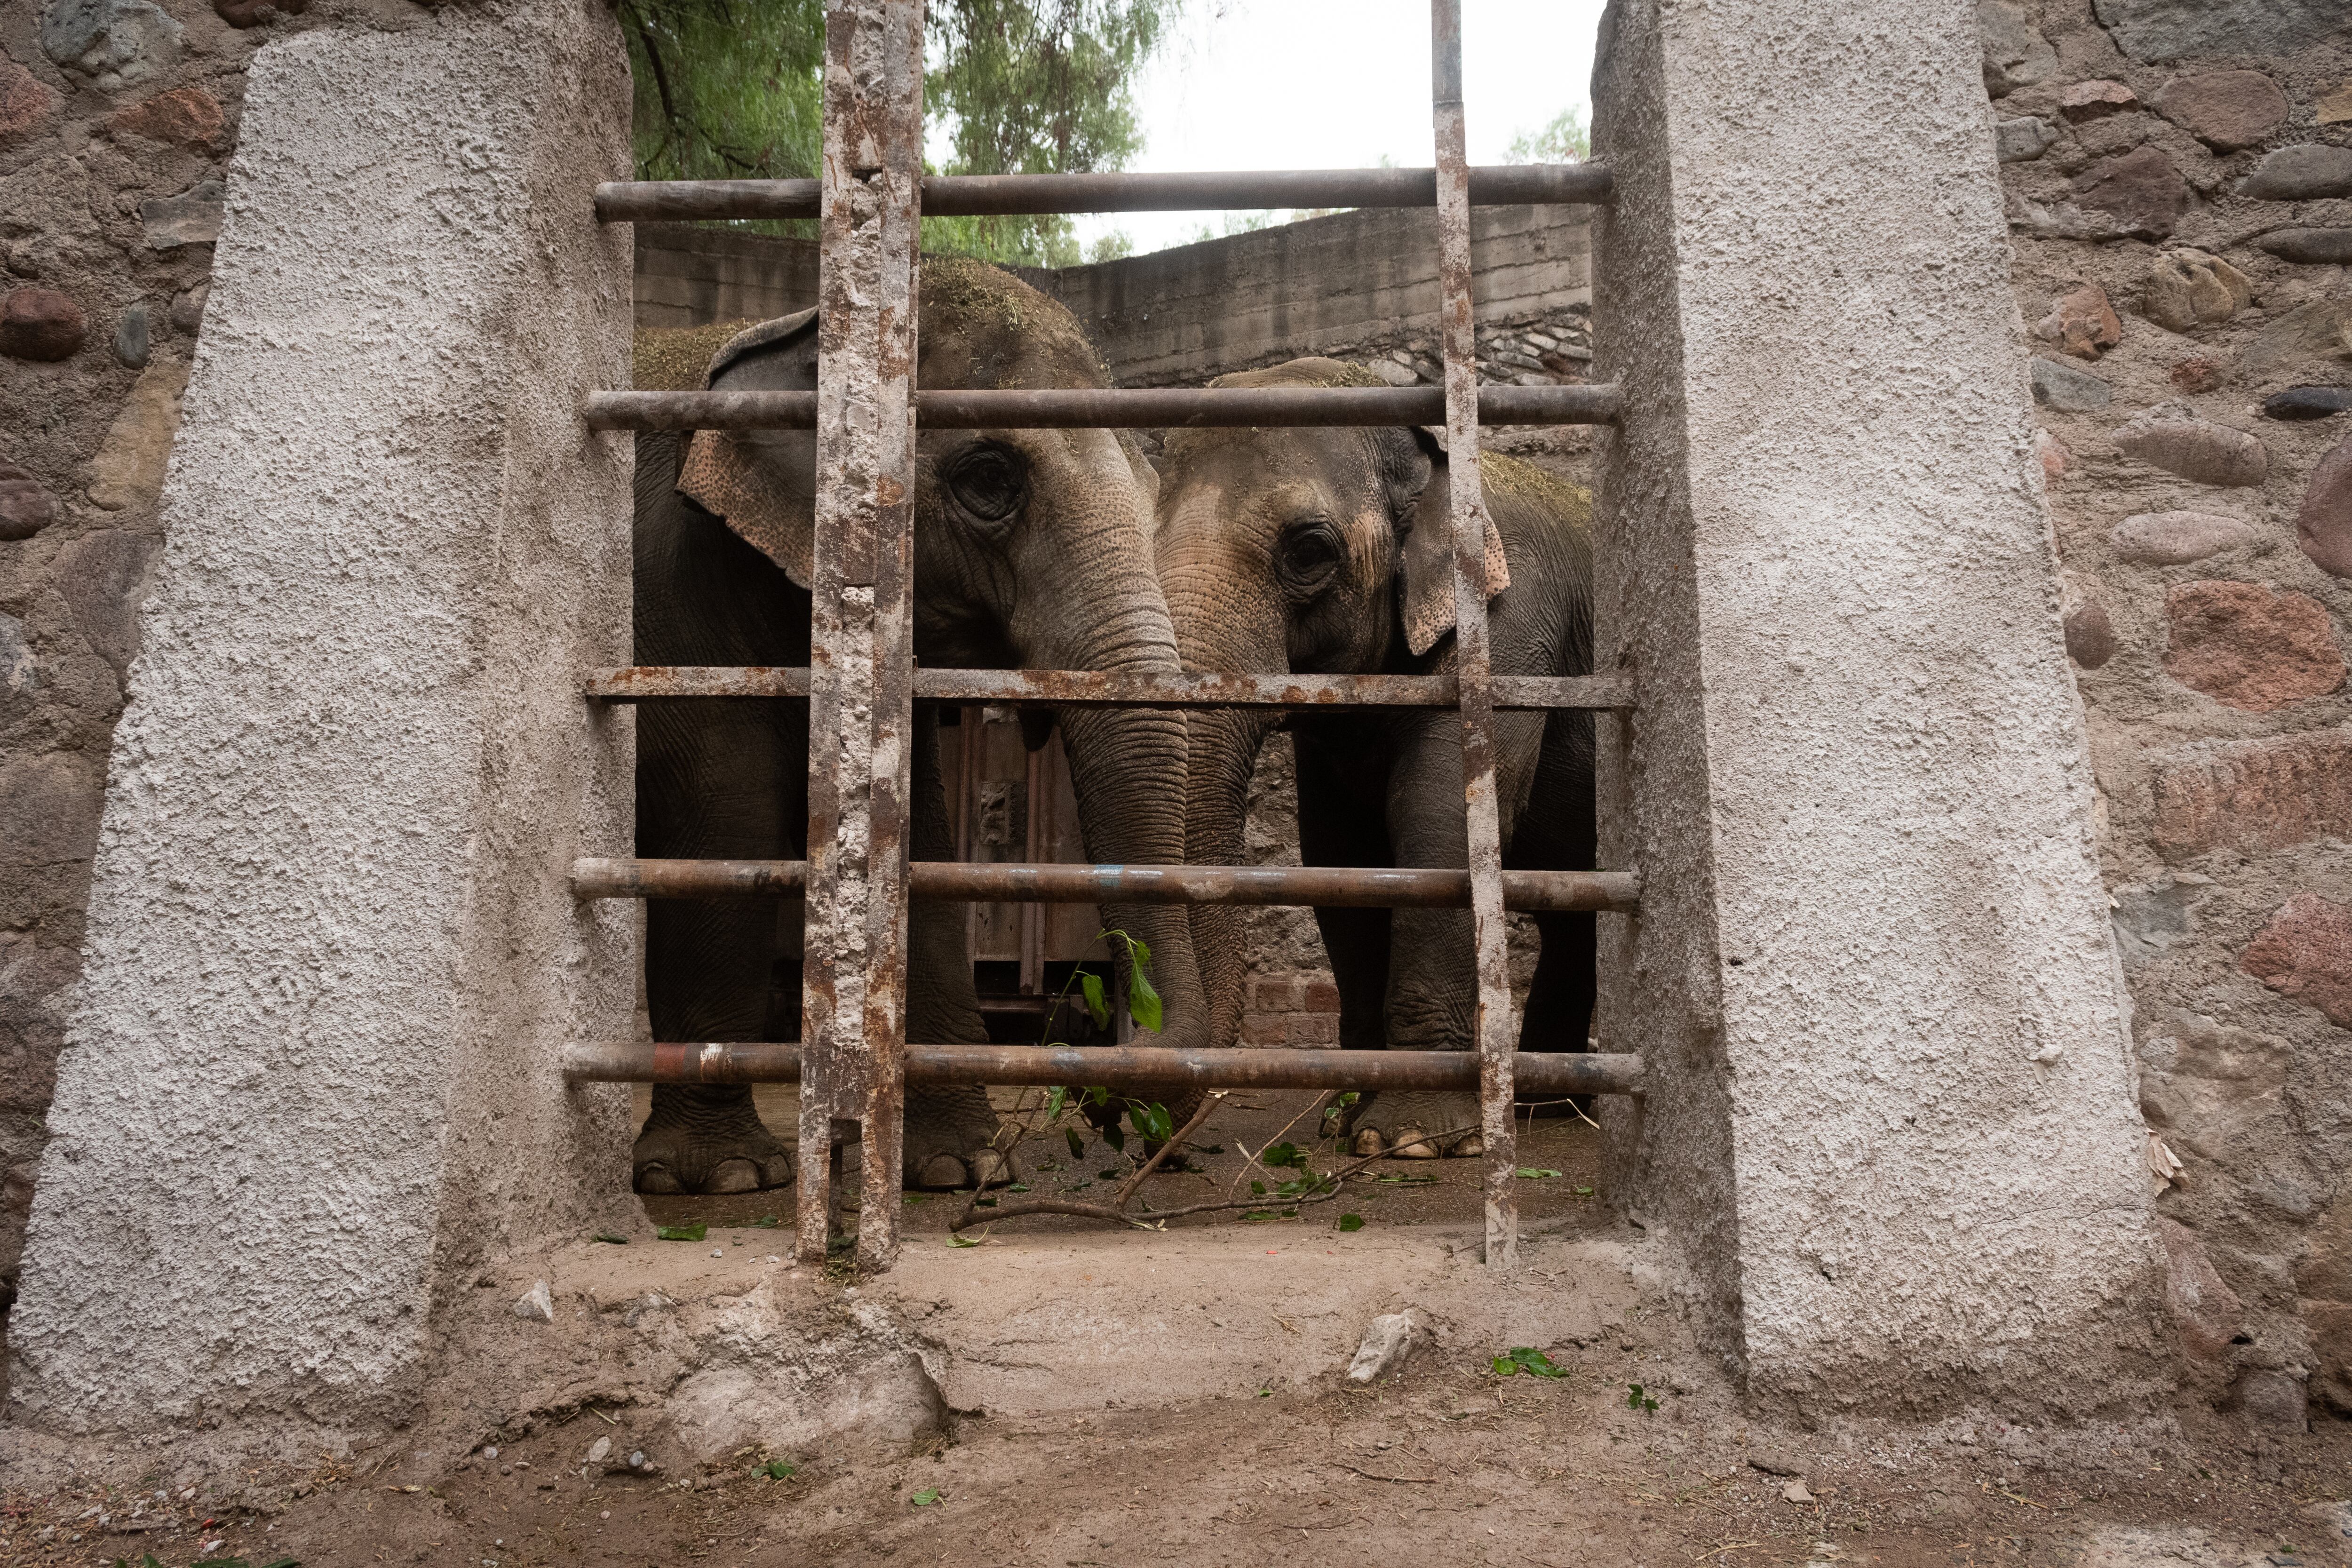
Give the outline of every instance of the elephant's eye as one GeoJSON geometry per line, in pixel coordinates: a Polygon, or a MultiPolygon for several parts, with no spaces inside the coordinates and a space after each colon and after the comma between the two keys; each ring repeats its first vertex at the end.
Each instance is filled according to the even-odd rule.
{"type": "Polygon", "coordinates": [[[1002,447],[983,444],[971,448],[954,459],[944,475],[950,491],[958,505],[975,521],[984,525],[1002,524],[1022,510],[1029,497],[1025,465],[1016,454],[1002,447]]]}
{"type": "Polygon", "coordinates": [[[1274,573],[1280,585],[1289,596],[1301,599],[1318,594],[1332,584],[1343,564],[1344,550],[1338,530],[1328,519],[1317,517],[1299,521],[1286,526],[1276,542],[1273,559],[1274,573]]]}

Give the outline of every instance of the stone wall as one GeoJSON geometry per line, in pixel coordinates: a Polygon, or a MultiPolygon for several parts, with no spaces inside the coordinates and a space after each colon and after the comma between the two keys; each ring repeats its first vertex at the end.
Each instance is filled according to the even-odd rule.
{"type": "Polygon", "coordinates": [[[0,7],[0,1307],[10,1299],[62,1031],[65,993],[77,975],[109,747],[138,636],[138,611],[162,538],[156,502],[205,300],[221,212],[221,177],[238,131],[247,62],[257,48],[288,33],[345,21],[388,28],[429,24],[431,12],[401,0],[53,0],[0,7]]]}
{"type": "Polygon", "coordinates": [[[2179,1341],[2200,1389],[2279,1427],[2301,1428],[2309,1394],[2343,1415],[2352,1406],[2352,710],[2344,656],[2352,572],[2352,14],[2339,5],[2233,0],[2191,7],[2163,0],[1985,0],[1986,64],[2015,249],[2013,279],[2044,428],[2042,452],[2104,820],[2103,862],[2136,1014],[2135,1031],[2179,1341]]]}

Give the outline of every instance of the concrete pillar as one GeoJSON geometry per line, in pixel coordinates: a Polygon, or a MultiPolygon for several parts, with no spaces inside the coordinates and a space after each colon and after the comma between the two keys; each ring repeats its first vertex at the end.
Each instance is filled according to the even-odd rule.
{"type": "Polygon", "coordinates": [[[402,1415],[425,1377],[433,1323],[488,1255],[629,1218],[626,1089],[567,1095],[558,1070],[562,1043],[631,1030],[639,920],[630,905],[574,906],[564,876],[574,855],[625,853],[631,841],[631,721],[581,700],[582,672],[629,653],[630,438],[586,432],[575,410],[585,389],[628,384],[630,236],[593,224],[591,187],[627,171],[628,79],[619,33],[604,0],[520,0],[499,7],[447,7],[404,32],[317,30],[267,46],[254,58],[209,303],[162,505],[170,533],[112,754],[79,994],[63,1058],[10,1340],[16,1415],[63,1430],[290,1419],[357,1426],[402,1415]]]}
{"type": "Polygon", "coordinates": [[[1628,416],[1604,456],[1599,660],[1637,675],[1640,712],[1602,747],[1603,862],[1643,870],[1644,913],[1602,920],[1602,1041],[1648,1053],[1654,1081],[1644,1109],[1611,1123],[1619,1200],[1685,1248],[1702,1321],[1760,1409],[1889,1414],[1986,1402],[2024,1415],[2084,1416],[2151,1397],[2156,1283],[2124,997],[2094,845],[2095,789],[2067,658],[1976,26],[1969,0],[1612,0],[1596,71],[1596,152],[1616,169],[1618,202],[1597,235],[1596,332],[1603,372],[1628,391],[1628,416]]]}

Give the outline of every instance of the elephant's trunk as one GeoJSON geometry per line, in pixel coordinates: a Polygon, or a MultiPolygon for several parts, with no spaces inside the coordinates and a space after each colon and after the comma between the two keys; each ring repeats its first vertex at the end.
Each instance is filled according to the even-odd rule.
{"type": "MultiPolygon", "coordinates": [[[[1180,549],[1162,557],[1162,584],[1184,668],[1205,671],[1276,673],[1288,670],[1278,613],[1255,604],[1244,577],[1180,549]]],[[[1194,710],[1190,717],[1185,842],[1185,860],[1195,864],[1236,865],[1247,863],[1245,829],[1250,785],[1259,751],[1282,721],[1273,710],[1247,709],[1194,710]]],[[[1209,1044],[1223,1047],[1238,1044],[1247,977],[1242,914],[1234,906],[1194,907],[1191,924],[1207,1006],[1209,1044]]]]}
{"type": "MultiPolygon", "coordinates": [[[[1024,599],[1034,611],[1015,616],[1015,639],[1024,661],[1034,668],[1172,673],[1180,668],[1173,633],[1150,562],[1149,517],[1125,506],[1099,505],[1083,526],[1069,519],[1055,533],[1056,552],[1025,574],[1024,599]]],[[[1085,852],[1095,863],[1176,864],[1184,860],[1187,749],[1184,717],[1169,710],[1066,709],[1057,713],[1067,752],[1085,852]]],[[[1164,1005],[1160,1045],[1197,1047],[1208,1042],[1208,1026],[1189,920],[1181,905],[1105,904],[1099,911],[1105,926],[1143,941],[1150,950],[1150,976],[1164,1005]]]]}

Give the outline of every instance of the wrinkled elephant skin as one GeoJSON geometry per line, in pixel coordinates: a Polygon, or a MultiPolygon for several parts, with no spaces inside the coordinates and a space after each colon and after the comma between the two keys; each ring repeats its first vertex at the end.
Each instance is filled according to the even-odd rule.
{"type": "MultiPolygon", "coordinates": [[[[1447,461],[1433,435],[1412,429],[1237,429],[1171,433],[1160,490],[1159,568],[1186,668],[1237,672],[1435,673],[1451,668],[1454,593],[1447,461]]],[[[1451,710],[1300,715],[1294,722],[1301,858],[1309,866],[1464,868],[1467,862],[1459,721],[1451,710]]],[[[1481,466],[1490,519],[1487,568],[1493,669],[1502,675],[1585,675],[1591,666],[1590,498],[1522,462],[1489,455],[1481,466]]],[[[1472,920],[1466,910],[1316,909],[1339,994],[1343,1048],[1471,1049],[1477,1002],[1472,920]]],[[[1496,715],[1497,782],[1506,867],[1581,870],[1593,867],[1593,726],[1589,711],[1496,715]]],[[[1228,710],[1192,721],[1187,858],[1204,863],[1241,863],[1248,785],[1257,753],[1278,718],[1228,710]]],[[[1543,943],[1519,1037],[1522,1049],[1586,1049],[1593,992],[1593,916],[1550,912],[1534,917],[1543,943]]],[[[1481,1152],[1475,1095],[1390,1092],[1363,1100],[1353,1117],[1357,1151],[1419,1157],[1481,1152]]],[[[1193,934],[1216,1045],[1237,1037],[1246,967],[1231,910],[1197,910],[1193,934]]],[[[1218,385],[1381,384],[1366,371],[1311,358],[1220,380],[1218,385]]]]}
{"type": "MultiPolygon", "coordinates": [[[[1152,474],[1130,442],[1107,431],[926,431],[919,436],[915,525],[915,647],[925,666],[1167,671],[1179,666],[1150,553],[1152,474]]],[[[639,437],[635,540],[635,658],[645,665],[799,666],[809,662],[815,451],[812,431],[748,431],[639,437]]],[[[706,699],[644,703],[638,714],[638,854],[648,857],[791,859],[803,856],[811,752],[804,702],[706,699]]],[[[656,1039],[709,1041],[798,1038],[801,905],[659,900],[647,906],[647,999],[656,1039]]],[[[1066,310],[1000,270],[953,258],[927,261],[920,280],[918,384],[934,387],[1102,386],[1102,363],[1066,310]]],[[[1087,856],[1097,860],[1151,864],[1182,858],[1184,728],[1172,714],[1069,710],[1061,713],[1087,856]]],[[[748,1088],[658,1086],[634,1158],[640,1192],[734,1192],[791,1181],[792,1152],[760,1122],[748,1088]]],[[[909,1090],[904,1152],[908,1185],[940,1189],[1013,1179],[1005,1139],[982,1088],[909,1090]]],[[[923,1042],[985,1042],[970,963],[964,906],[920,901],[909,917],[908,1037],[923,1042]]],[[[814,311],[738,333],[712,359],[706,383],[721,390],[810,389],[816,384],[814,311]]],[[[1104,920],[1149,942],[1168,1015],[1164,1044],[1196,1044],[1206,1033],[1186,921],[1177,910],[1105,907],[1104,920]]],[[[914,858],[953,859],[934,713],[919,709],[912,763],[914,858]]]]}

